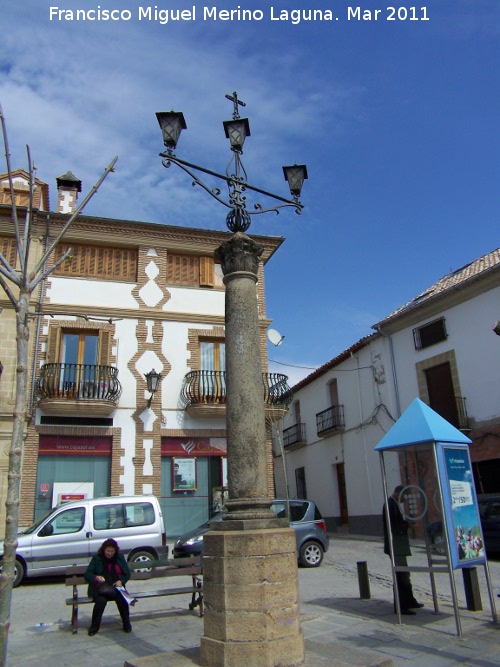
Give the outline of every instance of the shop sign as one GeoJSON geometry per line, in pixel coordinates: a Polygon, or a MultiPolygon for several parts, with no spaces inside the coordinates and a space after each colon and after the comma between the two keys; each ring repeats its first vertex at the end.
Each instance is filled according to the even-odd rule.
{"type": "Polygon", "coordinates": [[[227,442],[225,438],[194,438],[163,437],[161,444],[161,455],[165,457],[170,456],[174,457],[213,456],[227,456],[227,442]]]}

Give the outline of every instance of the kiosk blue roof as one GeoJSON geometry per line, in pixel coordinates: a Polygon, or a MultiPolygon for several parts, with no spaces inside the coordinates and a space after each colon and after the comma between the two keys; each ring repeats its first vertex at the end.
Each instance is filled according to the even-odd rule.
{"type": "Polygon", "coordinates": [[[464,444],[471,444],[471,440],[461,432],[419,399],[415,398],[414,400],[392,427],[380,441],[374,449],[378,451],[399,448],[423,443],[438,442],[464,444]]]}

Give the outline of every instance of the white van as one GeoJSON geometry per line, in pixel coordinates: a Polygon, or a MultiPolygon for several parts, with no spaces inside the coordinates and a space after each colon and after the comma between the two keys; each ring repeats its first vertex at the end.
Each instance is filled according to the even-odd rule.
{"type": "MultiPolygon", "coordinates": [[[[123,496],[87,499],[69,502],[59,505],[18,535],[18,546],[16,552],[16,569],[14,587],[19,585],[24,577],[64,574],[66,567],[76,564],[87,564],[105,539],[114,538],[129,562],[157,560],[168,556],[164,523],[158,498],[151,495],[139,496],[123,496]]],[[[0,559],[3,553],[3,540],[0,544],[0,559]]]]}

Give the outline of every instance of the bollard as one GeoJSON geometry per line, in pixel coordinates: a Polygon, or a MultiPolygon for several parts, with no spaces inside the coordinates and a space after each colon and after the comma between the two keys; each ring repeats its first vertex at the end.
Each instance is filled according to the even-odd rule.
{"type": "Polygon", "coordinates": [[[367,565],[367,561],[358,561],[357,564],[358,574],[358,578],[360,594],[360,599],[370,599],[371,597],[367,565]]]}
{"type": "Polygon", "coordinates": [[[478,580],[477,571],[476,567],[465,567],[463,570],[464,587],[467,605],[467,609],[470,611],[481,611],[483,610],[478,580]]]}

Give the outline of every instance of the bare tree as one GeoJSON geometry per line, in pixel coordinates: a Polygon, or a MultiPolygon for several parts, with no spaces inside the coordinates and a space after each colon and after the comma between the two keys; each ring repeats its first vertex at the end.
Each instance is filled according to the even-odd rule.
{"type": "Polygon", "coordinates": [[[70,247],[55,264],[47,266],[47,262],[52,252],[75,219],[79,215],[110,172],[114,170],[117,157],[113,158],[89,193],[68,220],[53,242],[49,245],[32,271],[28,270],[30,253],[31,229],[33,218],[34,170],[28,145],[27,150],[29,181],[29,201],[24,221],[20,221],[20,216],[16,205],[5,118],[0,104],[0,115],[12,207],[12,220],[16,238],[18,269],[10,265],[6,258],[0,252],[0,284],[14,308],[16,315],[16,332],[17,354],[15,403],[13,418],[13,428],[9,459],[5,535],[0,583],[0,667],[4,667],[6,663],[12,592],[16,563],[17,534],[18,530],[21,475],[21,462],[28,392],[29,317],[34,314],[29,311],[31,296],[39,284],[67,259],[71,252],[70,247]]]}

